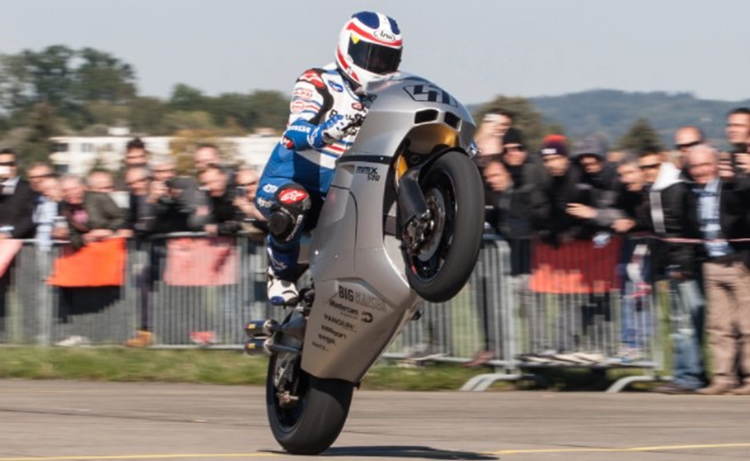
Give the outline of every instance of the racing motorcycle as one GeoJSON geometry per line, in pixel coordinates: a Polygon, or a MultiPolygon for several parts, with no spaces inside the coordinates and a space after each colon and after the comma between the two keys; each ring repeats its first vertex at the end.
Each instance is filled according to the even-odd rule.
{"type": "Polygon", "coordinates": [[[251,321],[246,325],[248,353],[261,349],[270,355],[266,394],[268,418],[274,437],[284,449],[293,454],[318,454],[332,445],[345,425],[354,390],[370,368],[410,320],[417,317],[420,301],[443,302],[455,296],[467,282],[478,256],[483,232],[484,202],[482,179],[471,158],[476,152],[472,146],[475,125],[469,111],[441,87],[415,75],[399,74],[367,86],[367,118],[357,120],[358,135],[350,150],[338,159],[334,177],[314,231],[303,243],[301,261],[309,265],[310,286],[300,290],[300,301],[281,322],[270,320],[251,321]]]}

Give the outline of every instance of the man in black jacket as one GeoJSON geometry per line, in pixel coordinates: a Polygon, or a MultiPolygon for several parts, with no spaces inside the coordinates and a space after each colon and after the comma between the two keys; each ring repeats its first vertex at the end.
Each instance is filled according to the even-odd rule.
{"type": "Polygon", "coordinates": [[[647,152],[640,154],[639,165],[647,185],[643,203],[638,212],[638,226],[656,235],[649,246],[654,281],[663,280],[668,282],[671,289],[670,324],[673,358],[673,381],[656,388],[657,393],[691,393],[705,385],[705,372],[702,347],[704,304],[699,268],[696,258],[696,245],[683,242],[677,239],[687,238],[696,239],[700,237],[695,211],[697,206],[696,199],[689,186],[681,177],[681,171],[673,164],[666,161],[660,153],[647,152]]]}
{"type": "MultiPolygon", "coordinates": [[[[34,207],[34,194],[28,182],[17,175],[18,171],[16,153],[10,149],[5,149],[0,152],[0,240],[9,239],[25,239],[34,237],[33,211],[34,207]]],[[[0,332],[4,331],[6,308],[6,293],[11,281],[12,263],[4,273],[0,275],[0,332]]]]}

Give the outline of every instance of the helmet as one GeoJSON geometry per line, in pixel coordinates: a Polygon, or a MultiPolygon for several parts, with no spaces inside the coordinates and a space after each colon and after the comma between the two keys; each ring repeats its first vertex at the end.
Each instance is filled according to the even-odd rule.
{"type": "Polygon", "coordinates": [[[401,60],[402,46],[402,39],[400,30],[395,20],[381,13],[369,12],[360,12],[353,15],[351,19],[344,25],[339,37],[339,42],[336,54],[336,63],[340,71],[354,83],[364,88],[368,82],[375,80],[384,75],[397,71],[401,60]]]}

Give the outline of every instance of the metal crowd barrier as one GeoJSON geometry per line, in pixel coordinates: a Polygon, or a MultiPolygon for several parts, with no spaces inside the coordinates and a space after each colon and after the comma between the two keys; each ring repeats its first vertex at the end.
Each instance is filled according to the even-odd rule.
{"type": "MultiPolygon", "coordinates": [[[[516,253],[514,264],[509,243],[495,236],[486,236],[476,268],[465,288],[452,300],[444,304],[424,303],[420,310],[421,318],[413,320],[385,353],[386,358],[401,359],[405,364],[429,360],[468,362],[477,351],[488,351],[495,372],[479,376],[465,385],[465,390],[484,390],[497,380],[519,380],[539,368],[562,367],[608,368],[629,367],[646,371],[643,376],[618,384],[620,388],[633,381],[655,378],[664,370],[664,342],[660,321],[669,292],[658,298],[649,293],[653,287],[630,283],[598,293],[545,293],[531,289],[530,261],[535,245],[529,245],[531,251],[516,253]],[[520,253],[522,270],[517,268],[520,253]]],[[[43,250],[33,242],[25,242],[10,269],[11,282],[6,294],[6,315],[0,319],[0,343],[49,346],[73,334],[86,337],[94,344],[121,344],[142,326],[144,314],[155,341],[152,347],[175,348],[192,346],[190,332],[213,331],[213,347],[241,348],[244,340],[243,325],[249,319],[280,317],[283,313],[267,304],[265,285],[265,250],[262,241],[239,237],[223,245],[231,249],[230,270],[236,276],[206,284],[204,261],[191,252],[200,251],[188,245],[182,249],[188,265],[180,268],[193,282],[169,280],[167,251],[176,240],[198,242],[206,238],[199,234],[171,234],[140,243],[128,242],[125,282],[121,287],[63,289],[46,284],[61,247],[43,250]]]]}

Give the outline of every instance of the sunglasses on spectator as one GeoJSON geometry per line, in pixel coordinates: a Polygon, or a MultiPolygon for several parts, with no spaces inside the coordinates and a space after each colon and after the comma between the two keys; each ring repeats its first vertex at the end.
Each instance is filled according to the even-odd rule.
{"type": "Polygon", "coordinates": [[[148,181],[148,178],[144,177],[145,178],[141,178],[126,182],[127,185],[130,186],[134,185],[140,182],[143,182],[148,181]]]}
{"type": "Polygon", "coordinates": [[[10,161],[8,162],[0,162],[0,166],[15,166],[16,164],[16,162],[14,161],[10,161]]]}
{"type": "Polygon", "coordinates": [[[696,141],[680,144],[675,144],[675,149],[680,150],[686,149],[697,146],[697,145],[701,144],[701,140],[696,140],[696,141]]]}
{"type": "Polygon", "coordinates": [[[505,147],[503,151],[504,153],[513,152],[523,152],[524,150],[523,146],[508,146],[510,147],[505,147]]]}
{"type": "Polygon", "coordinates": [[[56,177],[54,173],[47,173],[45,174],[35,175],[31,175],[27,178],[32,179],[40,179],[56,177]]]}
{"type": "Polygon", "coordinates": [[[659,168],[661,164],[660,163],[657,163],[653,164],[641,165],[638,167],[642,170],[658,169],[659,168]]]}

